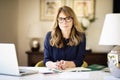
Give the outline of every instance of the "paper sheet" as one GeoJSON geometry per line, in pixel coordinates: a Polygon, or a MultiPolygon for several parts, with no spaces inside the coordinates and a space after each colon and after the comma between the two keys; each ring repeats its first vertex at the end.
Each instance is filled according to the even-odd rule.
{"type": "Polygon", "coordinates": [[[84,72],[91,71],[91,69],[82,67],[77,67],[75,68],[69,68],[65,70],[62,71],[66,72],[84,72]]]}
{"type": "Polygon", "coordinates": [[[88,72],[64,72],[59,74],[61,79],[69,79],[73,80],[77,79],[81,80],[79,79],[88,79],[89,80],[90,76],[90,73],[88,72]]]}
{"type": "Polygon", "coordinates": [[[117,78],[113,76],[106,76],[105,75],[104,80],[120,80],[120,78],[117,78]]]}

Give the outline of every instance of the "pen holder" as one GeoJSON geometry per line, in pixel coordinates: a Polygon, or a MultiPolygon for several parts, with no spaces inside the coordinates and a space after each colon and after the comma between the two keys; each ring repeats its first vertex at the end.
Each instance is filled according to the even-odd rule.
{"type": "Polygon", "coordinates": [[[120,78],[120,68],[115,66],[113,63],[114,62],[109,62],[108,64],[110,71],[113,76],[118,77],[120,78]]]}
{"type": "Polygon", "coordinates": [[[119,77],[120,79],[120,46],[118,46],[114,48],[110,51],[112,52],[109,52],[107,56],[108,60],[108,66],[112,75],[116,77],[119,77]]]}

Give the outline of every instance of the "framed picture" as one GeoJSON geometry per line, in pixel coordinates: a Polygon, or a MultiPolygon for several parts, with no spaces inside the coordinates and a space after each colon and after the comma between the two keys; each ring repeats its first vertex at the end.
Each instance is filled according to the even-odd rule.
{"type": "Polygon", "coordinates": [[[43,20],[53,20],[56,12],[58,9],[60,7],[64,5],[65,5],[65,0],[40,0],[40,19],[43,20]]]}
{"type": "Polygon", "coordinates": [[[95,17],[95,0],[71,0],[71,4],[73,9],[78,17],[86,17],[91,20],[93,20],[95,17]]]}

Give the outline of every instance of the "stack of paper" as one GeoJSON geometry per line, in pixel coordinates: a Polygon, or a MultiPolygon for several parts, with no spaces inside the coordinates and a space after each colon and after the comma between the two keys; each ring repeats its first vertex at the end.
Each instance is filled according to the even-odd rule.
{"type": "Polygon", "coordinates": [[[82,67],[77,67],[75,68],[69,68],[65,70],[52,69],[49,70],[53,70],[52,71],[57,73],[66,72],[84,72],[91,71],[91,69],[82,67]]]}

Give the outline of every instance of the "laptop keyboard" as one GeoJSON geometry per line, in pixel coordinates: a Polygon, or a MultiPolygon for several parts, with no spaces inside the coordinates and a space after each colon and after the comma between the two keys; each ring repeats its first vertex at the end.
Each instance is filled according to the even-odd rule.
{"type": "Polygon", "coordinates": [[[20,73],[24,73],[28,70],[24,69],[20,69],[19,71],[20,73]]]}
{"type": "Polygon", "coordinates": [[[32,73],[38,73],[38,71],[26,69],[20,69],[19,72],[24,74],[26,73],[30,74],[29,73],[31,74],[32,73]]]}
{"type": "Polygon", "coordinates": [[[21,73],[25,73],[25,71],[18,71],[21,73]]]}

